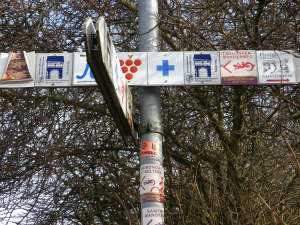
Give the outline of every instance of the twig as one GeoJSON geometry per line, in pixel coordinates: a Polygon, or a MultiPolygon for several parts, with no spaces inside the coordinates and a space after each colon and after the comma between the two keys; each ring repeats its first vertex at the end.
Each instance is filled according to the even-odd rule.
{"type": "Polygon", "coordinates": [[[300,163],[297,155],[294,150],[291,146],[284,134],[285,133],[280,133],[279,135],[281,136],[288,147],[288,149],[291,155],[292,160],[294,164],[294,167],[298,175],[300,172],[300,163]]]}
{"type": "Polygon", "coordinates": [[[278,224],[283,225],[287,225],[283,220],[278,214],[275,209],[270,206],[262,196],[259,193],[257,194],[260,199],[267,208],[271,211],[274,218],[274,221],[278,224]]]}

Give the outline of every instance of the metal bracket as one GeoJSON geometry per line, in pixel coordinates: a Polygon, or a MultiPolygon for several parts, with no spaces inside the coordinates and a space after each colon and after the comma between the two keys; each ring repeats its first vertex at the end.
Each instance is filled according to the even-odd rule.
{"type": "Polygon", "coordinates": [[[141,123],[139,126],[139,134],[142,135],[146,133],[152,132],[155,133],[161,134],[162,136],[164,135],[163,132],[163,128],[161,124],[161,122],[152,121],[148,121],[144,123],[141,123]]]}

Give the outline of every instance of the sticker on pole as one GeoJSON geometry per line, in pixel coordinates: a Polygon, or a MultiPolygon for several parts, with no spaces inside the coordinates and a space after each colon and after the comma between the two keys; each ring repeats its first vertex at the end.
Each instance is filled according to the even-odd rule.
{"type": "Polygon", "coordinates": [[[150,225],[165,225],[164,220],[164,208],[152,207],[150,208],[143,208],[142,213],[143,224],[150,225]]]}
{"type": "Polygon", "coordinates": [[[184,71],[185,85],[214,85],[221,84],[220,73],[220,67],[219,54],[216,50],[216,52],[184,52],[184,71]]]}
{"type": "Polygon", "coordinates": [[[140,170],[140,189],[141,201],[144,202],[164,202],[164,173],[163,168],[161,165],[153,164],[144,164],[146,165],[141,165],[140,170]]]}
{"type": "Polygon", "coordinates": [[[269,84],[292,83],[296,83],[296,76],[294,64],[293,60],[294,60],[293,54],[287,52],[277,51],[257,51],[258,68],[259,74],[259,84],[269,84]]]}
{"type": "Polygon", "coordinates": [[[120,62],[121,69],[124,76],[128,83],[128,85],[135,86],[135,85],[142,86],[147,86],[147,53],[145,52],[121,52],[123,53],[118,53],[118,55],[120,62]]]}
{"type": "Polygon", "coordinates": [[[79,53],[81,52],[75,52],[74,54],[73,73],[73,86],[97,86],[97,84],[95,80],[95,78],[87,62],[86,55],[86,53],[85,52],[79,53]]]}
{"type": "Polygon", "coordinates": [[[140,190],[140,194],[149,193],[149,192],[163,195],[164,191],[164,180],[163,169],[162,167],[155,164],[147,164],[142,166],[141,167],[141,173],[140,190]]]}
{"type": "Polygon", "coordinates": [[[154,142],[144,141],[145,142],[141,142],[140,149],[140,157],[159,157],[160,155],[160,151],[159,146],[158,144],[154,142]]]}
{"type": "Polygon", "coordinates": [[[221,83],[224,85],[234,85],[253,84],[257,84],[258,80],[257,68],[256,61],[256,56],[255,51],[249,50],[240,50],[236,51],[220,51],[221,73],[221,83]]]}

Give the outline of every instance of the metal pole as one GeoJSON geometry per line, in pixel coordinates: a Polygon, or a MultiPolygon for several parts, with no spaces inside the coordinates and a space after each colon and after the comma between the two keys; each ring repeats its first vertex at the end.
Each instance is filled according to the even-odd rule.
{"type": "MultiPolygon", "coordinates": [[[[161,112],[160,91],[160,87],[139,87],[140,101],[140,113],[141,117],[140,132],[140,190],[141,212],[141,225],[164,224],[164,181],[162,147],[162,135],[161,112]]],[[[159,33],[157,25],[158,13],[158,0],[139,0],[139,51],[144,52],[151,52],[158,51],[159,41],[159,33]]]]}

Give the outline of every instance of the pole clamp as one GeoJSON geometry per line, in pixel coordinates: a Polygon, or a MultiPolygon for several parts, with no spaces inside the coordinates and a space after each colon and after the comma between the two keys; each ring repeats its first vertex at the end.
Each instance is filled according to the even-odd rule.
{"type": "Polygon", "coordinates": [[[161,122],[152,121],[148,121],[144,123],[141,123],[139,126],[139,134],[142,135],[150,132],[157,133],[163,135],[164,135],[163,132],[163,128],[161,124],[161,122]]]}

